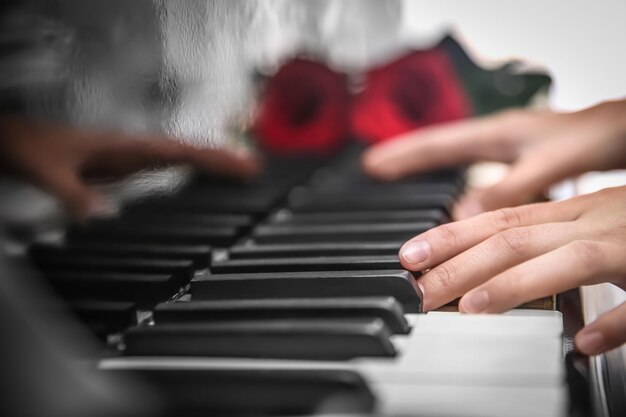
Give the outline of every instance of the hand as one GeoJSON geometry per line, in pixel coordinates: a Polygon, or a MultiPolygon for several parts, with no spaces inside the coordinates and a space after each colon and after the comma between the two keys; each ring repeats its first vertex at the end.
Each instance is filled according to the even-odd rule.
{"type": "Polygon", "coordinates": [[[485,160],[509,163],[512,167],[503,180],[491,187],[468,193],[455,207],[454,218],[461,219],[489,210],[529,203],[551,185],[563,179],[593,170],[607,170],[626,166],[626,100],[615,102],[609,102],[575,113],[562,113],[514,110],[483,118],[473,119],[423,129],[373,147],[364,154],[363,161],[364,169],[372,176],[386,180],[393,180],[417,172],[485,160]]]}
{"type": "Polygon", "coordinates": [[[81,130],[18,118],[5,118],[0,121],[0,158],[9,171],[21,175],[57,197],[76,218],[83,219],[92,213],[101,211],[105,203],[103,198],[87,183],[87,179],[117,179],[147,168],[157,168],[169,164],[188,164],[208,172],[243,179],[258,172],[258,162],[248,154],[198,148],[158,137],[131,137],[116,133],[107,133],[81,130]]]}
{"type": "MultiPolygon", "coordinates": [[[[408,241],[400,250],[400,259],[403,266],[412,271],[426,271],[418,281],[424,295],[423,307],[426,311],[434,309],[460,296],[459,310],[468,313],[495,313],[502,312],[529,301],[580,286],[611,282],[626,290],[626,185],[558,202],[540,203],[488,212],[465,220],[436,227],[408,241]]],[[[596,354],[620,345],[626,341],[626,302],[581,330],[576,337],[577,346],[583,353],[596,354]]]]}

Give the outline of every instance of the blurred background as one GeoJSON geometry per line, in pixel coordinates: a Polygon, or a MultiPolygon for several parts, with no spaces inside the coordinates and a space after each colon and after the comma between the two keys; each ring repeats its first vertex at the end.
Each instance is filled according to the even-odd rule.
{"type": "MultiPolygon", "coordinates": [[[[259,77],[272,75],[283,61],[301,52],[327,63],[333,69],[354,75],[395,58],[410,48],[428,48],[440,41],[445,34],[452,33],[476,63],[491,69],[511,60],[520,60],[520,70],[544,69],[554,78],[546,104],[557,110],[574,110],[626,94],[626,61],[618,44],[626,35],[622,19],[626,11],[623,1],[584,2],[552,1],[547,3],[537,0],[504,2],[447,0],[434,3],[420,0],[192,0],[188,1],[166,0],[109,1],[83,0],[11,0],[0,5],[0,108],[75,125],[113,128],[127,132],[162,132],[182,140],[205,146],[234,146],[239,133],[249,128],[255,109],[259,77]]],[[[1,206],[3,214],[20,206],[19,216],[31,218],[50,208],[42,196],[42,204],[24,205],[15,198],[1,206]]],[[[145,188],[161,186],[163,174],[133,181],[145,188]]],[[[571,183],[561,197],[575,191],[571,183]]],[[[608,174],[609,181],[624,181],[608,174]]]]}
{"type": "Polygon", "coordinates": [[[467,48],[484,62],[503,59],[522,59],[546,67],[553,76],[554,82],[549,101],[553,108],[559,110],[575,110],[592,105],[602,100],[625,97],[626,91],[626,79],[622,76],[626,71],[626,58],[619,52],[621,41],[626,35],[623,18],[626,14],[626,2],[609,0],[598,2],[557,0],[546,2],[537,0],[496,2],[485,0],[467,2],[460,0],[446,0],[435,2],[416,0],[405,0],[404,35],[407,39],[426,39],[452,27],[467,48]]]}

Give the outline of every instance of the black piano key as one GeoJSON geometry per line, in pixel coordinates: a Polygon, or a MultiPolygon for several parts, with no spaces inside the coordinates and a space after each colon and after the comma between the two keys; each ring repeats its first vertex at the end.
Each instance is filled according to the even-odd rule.
{"type": "Polygon", "coordinates": [[[278,224],[260,225],[252,231],[251,238],[258,243],[289,243],[322,242],[365,242],[406,240],[439,225],[434,222],[413,222],[411,223],[385,224],[356,224],[306,225],[278,224]]]}
{"type": "Polygon", "coordinates": [[[327,198],[317,198],[307,195],[302,195],[289,199],[289,203],[288,207],[295,212],[362,211],[399,210],[424,209],[443,209],[449,214],[454,202],[454,197],[448,194],[434,194],[416,194],[384,196],[376,195],[362,195],[357,197],[349,195],[343,195],[339,194],[331,196],[327,198]]]}
{"type": "Polygon", "coordinates": [[[252,244],[238,245],[231,247],[228,251],[228,255],[230,259],[248,259],[271,258],[304,257],[338,256],[396,255],[404,242],[404,240],[393,242],[359,243],[318,243],[286,244],[266,244],[260,245],[252,244]]]}
{"type": "Polygon", "coordinates": [[[393,345],[390,340],[391,332],[381,319],[356,319],[337,321],[315,320],[280,320],[209,323],[172,323],[133,327],[124,334],[125,354],[131,356],[178,356],[233,357],[320,360],[346,360],[358,357],[393,357],[396,353],[393,345]]]}
{"type": "Polygon", "coordinates": [[[192,279],[190,291],[193,300],[266,299],[279,298],[325,298],[387,296],[396,298],[402,305],[406,313],[420,313],[421,305],[421,293],[412,273],[402,270],[383,270],[381,271],[349,271],[266,273],[247,273],[241,274],[209,275],[192,279]]]}
{"type": "Polygon", "coordinates": [[[360,211],[342,212],[302,213],[292,213],[287,210],[281,210],[270,218],[273,223],[286,224],[342,224],[375,223],[400,223],[430,221],[440,224],[448,221],[449,219],[445,211],[440,209],[419,209],[421,210],[389,211],[360,211]]]}
{"type": "Polygon", "coordinates": [[[399,303],[393,297],[363,297],[357,298],[288,299],[263,299],[200,301],[161,303],[154,310],[153,318],[157,324],[177,322],[192,322],[239,321],[289,319],[329,319],[362,318],[378,318],[384,321],[393,333],[408,333],[410,327],[403,315],[404,311],[399,303]]]}
{"type": "Polygon", "coordinates": [[[244,273],[251,272],[284,272],[307,271],[344,271],[400,269],[401,265],[397,255],[381,255],[377,256],[340,256],[318,257],[290,258],[246,259],[213,260],[211,272],[215,274],[244,273]]]}
{"type": "Polygon", "coordinates": [[[189,279],[193,276],[194,270],[193,262],[191,260],[159,259],[132,258],[118,257],[90,256],[76,256],[71,253],[66,253],[42,255],[33,258],[34,262],[44,271],[63,270],[91,271],[104,272],[118,272],[164,274],[176,275],[182,279],[189,279]]]}
{"type": "Polygon", "coordinates": [[[96,225],[80,227],[71,227],[66,234],[68,240],[81,241],[90,241],[132,243],[188,244],[219,245],[228,245],[234,242],[241,233],[239,227],[225,226],[167,225],[148,225],[116,224],[100,226],[96,225]]]}
{"type": "Polygon", "coordinates": [[[77,243],[69,242],[65,245],[41,243],[37,243],[31,246],[29,250],[30,256],[36,259],[43,256],[50,257],[58,255],[67,254],[66,256],[101,256],[123,258],[164,259],[181,260],[192,260],[195,268],[205,268],[210,265],[211,255],[211,247],[206,245],[171,245],[149,244],[135,244],[96,242],[83,242],[77,243]]]}
{"type": "Polygon", "coordinates": [[[48,271],[44,273],[46,279],[58,293],[69,299],[82,299],[86,298],[93,299],[123,301],[132,301],[142,305],[153,305],[160,301],[164,301],[168,299],[189,281],[170,274],[137,274],[113,272],[79,271],[48,271]]]}
{"type": "Polygon", "coordinates": [[[178,367],[165,365],[146,367],[140,364],[117,368],[103,368],[107,372],[130,372],[132,376],[144,383],[155,394],[163,408],[161,412],[164,417],[251,416],[296,416],[313,415],[323,408],[325,414],[349,415],[372,412],[374,408],[375,399],[363,378],[353,370],[343,369],[302,367],[294,366],[289,368],[265,366],[249,368],[222,366],[218,368],[208,368],[201,365],[192,367],[178,367]]]}
{"type": "Polygon", "coordinates": [[[137,317],[136,304],[129,302],[120,302],[96,300],[71,300],[69,304],[70,309],[77,317],[97,334],[102,335],[119,332],[137,324],[137,317]]]}

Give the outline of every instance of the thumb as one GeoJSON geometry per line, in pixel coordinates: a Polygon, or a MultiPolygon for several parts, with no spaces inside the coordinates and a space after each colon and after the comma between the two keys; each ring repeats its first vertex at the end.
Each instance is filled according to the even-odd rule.
{"type": "Polygon", "coordinates": [[[620,346],[626,342],[626,302],[604,314],[596,320],[584,328],[576,335],[575,340],[576,347],[582,352],[589,355],[595,355],[620,346]]]}

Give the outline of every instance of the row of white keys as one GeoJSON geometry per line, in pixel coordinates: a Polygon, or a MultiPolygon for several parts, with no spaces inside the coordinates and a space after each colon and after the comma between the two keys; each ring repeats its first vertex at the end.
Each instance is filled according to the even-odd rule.
{"type": "Polygon", "coordinates": [[[426,416],[465,417],[471,416],[492,417],[510,416],[559,417],[564,415],[567,401],[562,350],[562,317],[559,312],[549,311],[516,310],[503,315],[463,315],[456,313],[433,312],[428,314],[407,316],[413,327],[409,335],[394,336],[394,343],[399,351],[397,357],[384,359],[362,358],[347,362],[331,362],[222,358],[119,358],[102,361],[103,368],[216,369],[294,368],[303,369],[352,369],[358,371],[366,380],[377,399],[377,416],[426,416]]]}
{"type": "Polygon", "coordinates": [[[563,359],[562,340],[563,327],[561,313],[552,311],[516,310],[503,315],[462,315],[458,313],[436,312],[408,317],[414,326],[411,333],[395,341],[401,352],[390,367],[386,360],[377,361],[366,359],[357,362],[357,366],[369,382],[379,401],[379,408],[382,415],[396,416],[415,415],[442,416],[532,416],[559,417],[565,414],[567,399],[563,359]]]}

